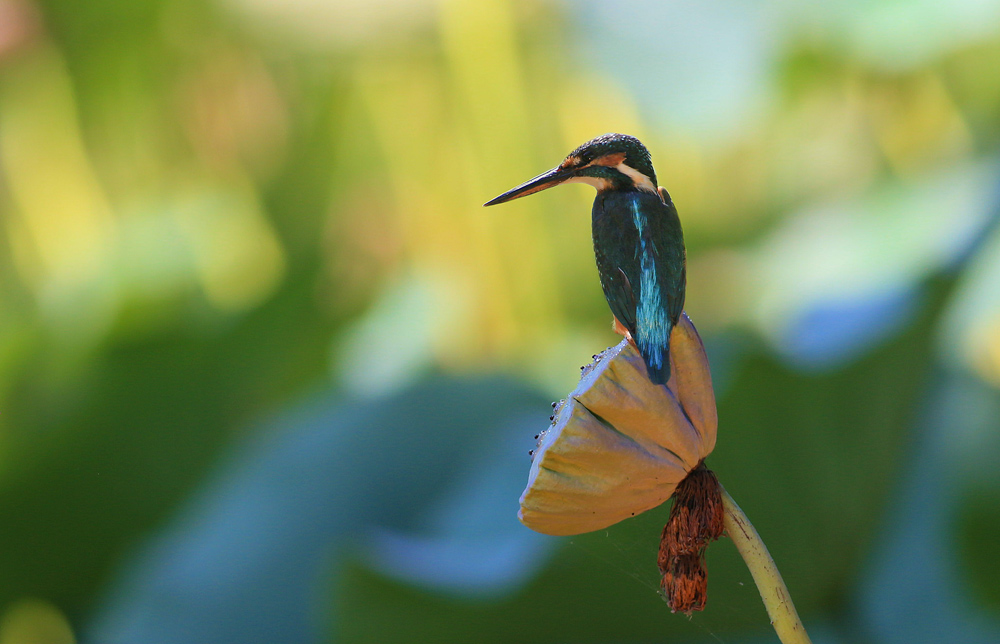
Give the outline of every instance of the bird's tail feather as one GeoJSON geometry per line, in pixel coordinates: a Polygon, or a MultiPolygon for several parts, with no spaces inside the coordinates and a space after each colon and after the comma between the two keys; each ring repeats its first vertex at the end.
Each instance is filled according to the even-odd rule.
{"type": "Polygon", "coordinates": [[[656,384],[665,385],[669,380],[671,371],[668,351],[668,347],[653,347],[648,350],[642,350],[641,353],[647,368],[648,375],[651,381],[656,384]]]}

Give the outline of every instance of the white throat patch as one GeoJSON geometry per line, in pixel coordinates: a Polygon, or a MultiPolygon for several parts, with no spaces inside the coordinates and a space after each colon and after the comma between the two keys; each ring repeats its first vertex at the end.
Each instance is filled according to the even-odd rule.
{"type": "Polygon", "coordinates": [[[588,176],[576,176],[565,181],[565,183],[571,183],[575,182],[590,185],[600,191],[605,190],[611,187],[611,182],[603,178],[588,176]]]}

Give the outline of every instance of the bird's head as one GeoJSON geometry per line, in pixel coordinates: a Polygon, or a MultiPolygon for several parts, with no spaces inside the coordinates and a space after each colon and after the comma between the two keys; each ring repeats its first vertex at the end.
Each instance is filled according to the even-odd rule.
{"type": "Polygon", "coordinates": [[[543,190],[562,183],[581,182],[594,186],[599,192],[610,190],[644,190],[656,193],[657,187],[655,174],[649,153],[640,141],[634,137],[622,134],[605,134],[582,145],[568,155],[560,165],[497,197],[483,205],[489,206],[502,203],[543,190]]]}

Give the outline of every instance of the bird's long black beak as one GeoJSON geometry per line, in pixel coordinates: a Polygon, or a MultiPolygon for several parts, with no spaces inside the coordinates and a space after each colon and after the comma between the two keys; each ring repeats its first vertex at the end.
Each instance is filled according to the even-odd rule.
{"type": "Polygon", "coordinates": [[[508,191],[485,203],[484,206],[489,206],[507,202],[514,199],[532,194],[541,191],[559,184],[573,177],[575,173],[573,169],[565,169],[557,167],[534,178],[508,191]]]}

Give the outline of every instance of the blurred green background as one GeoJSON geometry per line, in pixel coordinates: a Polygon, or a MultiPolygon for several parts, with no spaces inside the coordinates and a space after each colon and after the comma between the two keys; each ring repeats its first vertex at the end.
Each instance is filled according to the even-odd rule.
{"type": "Polygon", "coordinates": [[[615,341],[589,242],[591,189],[574,185],[487,211],[482,202],[552,166],[578,144],[611,130],[639,136],[679,209],[689,247],[687,310],[707,342],[719,401],[719,441],[708,463],[758,526],[816,642],[1000,642],[1000,228],[1000,1],[857,0],[809,5],[771,1],[424,0],[0,0],[0,644],[95,642],[775,642],[749,574],[726,539],[709,549],[709,608],[691,619],[671,614],[657,594],[656,551],[666,506],[600,533],[559,540],[533,536],[514,519],[534,434],[547,425],[548,405],[574,387],[578,366],[615,341]]]}

